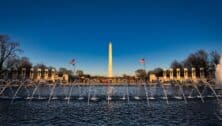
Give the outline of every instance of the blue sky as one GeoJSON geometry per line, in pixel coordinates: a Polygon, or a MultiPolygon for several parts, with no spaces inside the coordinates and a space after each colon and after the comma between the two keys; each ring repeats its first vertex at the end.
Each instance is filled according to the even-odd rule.
{"type": "Polygon", "coordinates": [[[200,49],[204,49],[208,51],[216,50],[222,54],[222,2],[214,0],[122,0],[40,0],[0,0],[0,10],[1,14],[0,23],[0,34],[9,34],[14,40],[19,41],[24,52],[22,55],[30,58],[34,64],[39,63],[44,63],[51,66],[71,68],[69,61],[74,57],[77,61],[77,69],[82,69],[87,73],[99,75],[106,75],[107,71],[107,49],[110,39],[113,44],[113,59],[114,75],[120,75],[124,73],[133,74],[135,70],[142,67],[138,62],[140,58],[145,58],[147,62],[147,71],[156,67],[169,67],[170,63],[175,59],[182,60],[190,53],[200,49]]]}

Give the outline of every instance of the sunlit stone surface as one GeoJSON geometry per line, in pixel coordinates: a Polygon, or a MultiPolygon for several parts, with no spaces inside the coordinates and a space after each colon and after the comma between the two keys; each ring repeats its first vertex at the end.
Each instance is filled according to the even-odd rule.
{"type": "Polygon", "coordinates": [[[222,56],[220,59],[220,65],[219,63],[216,67],[216,77],[217,85],[220,87],[222,87],[222,56]]]}

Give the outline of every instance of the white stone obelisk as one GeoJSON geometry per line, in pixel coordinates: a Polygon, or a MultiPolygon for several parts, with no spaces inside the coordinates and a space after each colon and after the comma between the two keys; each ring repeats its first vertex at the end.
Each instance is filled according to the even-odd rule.
{"type": "Polygon", "coordinates": [[[111,41],[110,41],[108,49],[108,77],[111,78],[112,78],[113,74],[112,76],[112,45],[111,41]]]}

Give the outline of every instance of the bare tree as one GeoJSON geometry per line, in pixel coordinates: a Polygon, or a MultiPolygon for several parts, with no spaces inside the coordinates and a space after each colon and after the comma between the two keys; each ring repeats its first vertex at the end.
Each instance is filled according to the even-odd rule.
{"type": "Polygon", "coordinates": [[[136,77],[140,78],[141,79],[146,79],[147,78],[147,74],[145,70],[141,69],[139,69],[135,71],[136,77]]]}
{"type": "Polygon", "coordinates": [[[209,62],[208,57],[208,53],[203,50],[200,50],[192,54],[190,54],[184,62],[185,62],[185,66],[192,67],[194,67],[198,69],[201,67],[204,67],[206,69],[208,68],[209,62]]]}
{"type": "Polygon", "coordinates": [[[181,68],[183,67],[183,63],[180,62],[176,60],[174,60],[171,64],[171,66],[170,66],[172,69],[181,68]]]}
{"type": "Polygon", "coordinates": [[[47,67],[46,65],[41,63],[42,64],[38,64],[33,67],[36,69],[40,68],[43,72],[47,67]]]}
{"type": "Polygon", "coordinates": [[[217,51],[214,51],[210,52],[210,57],[211,63],[212,65],[216,65],[219,64],[220,56],[220,55],[217,51]]]}
{"type": "Polygon", "coordinates": [[[73,71],[72,70],[68,70],[67,68],[62,67],[58,69],[60,70],[58,71],[59,75],[68,74],[70,76],[74,75],[73,74],[73,71]]]}
{"type": "Polygon", "coordinates": [[[161,68],[155,68],[155,69],[149,72],[149,74],[154,74],[158,77],[164,76],[163,75],[163,69],[161,68]]]}
{"type": "Polygon", "coordinates": [[[83,77],[84,73],[82,70],[77,70],[76,72],[77,76],[81,77],[82,75],[83,77]]]}
{"type": "Polygon", "coordinates": [[[211,52],[210,53],[210,59],[208,72],[209,74],[209,78],[212,79],[210,78],[215,78],[216,67],[217,63],[218,65],[220,61],[220,55],[216,50],[211,52]]]}
{"type": "Polygon", "coordinates": [[[32,66],[32,64],[29,59],[30,58],[25,57],[21,57],[20,62],[20,68],[25,68],[29,70],[32,66]]]}
{"type": "Polygon", "coordinates": [[[6,35],[0,35],[0,75],[2,75],[5,71],[4,64],[9,58],[16,57],[18,53],[22,51],[19,47],[19,43],[11,41],[9,37],[6,35]]]}
{"type": "Polygon", "coordinates": [[[16,57],[10,57],[5,61],[4,66],[5,68],[10,71],[13,70],[18,70],[20,66],[20,59],[16,57]]]}

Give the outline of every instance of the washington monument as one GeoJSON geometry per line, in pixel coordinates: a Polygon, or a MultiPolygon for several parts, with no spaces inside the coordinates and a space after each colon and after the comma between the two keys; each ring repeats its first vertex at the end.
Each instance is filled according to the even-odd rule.
{"type": "Polygon", "coordinates": [[[110,40],[108,48],[108,77],[111,78],[113,76],[112,71],[112,44],[110,40]]]}

